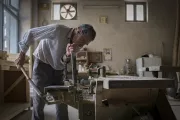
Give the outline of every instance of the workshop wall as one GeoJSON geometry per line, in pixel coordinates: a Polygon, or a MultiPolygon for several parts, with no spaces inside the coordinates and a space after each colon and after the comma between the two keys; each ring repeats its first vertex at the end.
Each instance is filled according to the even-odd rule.
{"type": "MultiPolygon", "coordinates": [[[[32,18],[32,14],[30,13],[32,13],[31,9],[32,3],[31,5],[31,0],[21,0],[20,5],[20,14],[19,12],[20,18],[19,17],[20,22],[20,26],[19,30],[20,28],[20,34],[19,32],[20,36],[20,40],[22,40],[24,33],[31,28],[31,26],[32,20],[31,22],[32,18]]],[[[28,50],[27,55],[28,55],[30,54],[28,50]]]]}
{"type": "MultiPolygon", "coordinates": [[[[148,53],[152,53],[156,55],[160,56],[164,53],[163,57],[165,64],[171,64],[172,52],[174,37],[175,33],[176,11],[176,0],[152,0],[148,2],[148,22],[142,23],[130,22],[132,23],[125,22],[125,4],[123,0],[119,1],[110,1],[97,0],[99,1],[94,0],[90,1],[84,0],[76,0],[78,3],[78,20],[71,20],[51,21],[51,10],[39,10],[39,26],[41,26],[44,19],[49,24],[54,23],[58,23],[66,25],[71,27],[75,27],[83,23],[87,23],[92,24],[97,32],[97,36],[94,42],[89,44],[88,49],[94,51],[103,51],[103,48],[112,48],[112,61],[102,63],[111,66],[115,70],[119,70],[123,67],[126,58],[130,58],[135,62],[136,58],[144,54],[148,53]],[[95,4],[102,5],[106,4],[111,5],[120,5],[120,8],[103,8],[99,9],[89,8],[83,8],[83,4],[95,4]],[[108,16],[108,24],[103,24],[99,23],[99,16],[108,16]],[[162,47],[162,42],[164,45],[164,49],[162,47]]],[[[74,0],[60,0],[63,1],[76,1],[74,0]]]]}

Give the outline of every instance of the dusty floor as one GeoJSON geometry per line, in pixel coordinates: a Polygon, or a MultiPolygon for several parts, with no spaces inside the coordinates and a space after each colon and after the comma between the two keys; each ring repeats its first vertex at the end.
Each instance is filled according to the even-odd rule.
{"type": "MultiPolygon", "coordinates": [[[[50,106],[45,106],[44,112],[45,114],[45,120],[53,120],[57,119],[55,117],[55,106],[53,105],[48,105],[50,106]]],[[[175,114],[177,118],[177,120],[180,120],[180,113],[179,115],[180,111],[180,101],[170,101],[170,103],[175,114]]],[[[31,113],[33,112],[29,111],[26,111],[22,113],[14,118],[13,120],[31,120],[31,113]]],[[[67,108],[69,109],[69,119],[72,120],[78,120],[78,111],[75,109],[71,107],[67,108]]]]}
{"type": "MultiPolygon", "coordinates": [[[[56,120],[56,114],[55,116],[56,111],[55,110],[55,106],[53,105],[47,105],[49,106],[45,106],[44,112],[45,116],[45,120],[56,120]]],[[[25,111],[20,114],[13,119],[11,120],[31,120],[31,115],[32,111],[30,110],[26,110],[28,111],[25,111]]],[[[69,115],[69,120],[78,120],[78,111],[75,109],[71,107],[68,107],[69,115]]]]}

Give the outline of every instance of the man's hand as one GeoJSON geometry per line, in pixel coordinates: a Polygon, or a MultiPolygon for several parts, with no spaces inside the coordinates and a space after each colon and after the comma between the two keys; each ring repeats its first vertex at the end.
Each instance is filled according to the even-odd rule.
{"type": "Polygon", "coordinates": [[[67,44],[66,51],[66,56],[70,57],[68,56],[72,55],[70,54],[75,51],[75,44],[67,44]]]}
{"type": "Polygon", "coordinates": [[[25,62],[25,53],[24,52],[20,52],[19,56],[18,57],[15,61],[15,64],[18,66],[23,66],[25,62]]]}
{"type": "Polygon", "coordinates": [[[70,56],[72,52],[77,52],[82,48],[78,46],[79,45],[74,43],[72,44],[67,44],[66,51],[66,56],[70,57],[68,56],[70,56]]]}

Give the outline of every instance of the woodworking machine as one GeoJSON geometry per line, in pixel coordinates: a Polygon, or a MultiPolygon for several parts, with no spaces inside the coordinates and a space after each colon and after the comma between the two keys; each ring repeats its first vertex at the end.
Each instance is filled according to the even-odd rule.
{"type": "Polygon", "coordinates": [[[147,77],[125,76],[108,76],[95,78],[89,81],[89,84],[85,85],[80,84],[79,80],[77,80],[76,60],[75,55],[71,55],[72,72],[72,76],[71,80],[66,78],[64,86],[49,86],[44,88],[44,93],[42,94],[34,85],[35,90],[47,104],[66,104],[75,108],[78,109],[79,116],[79,120],[176,120],[168,101],[165,95],[165,88],[174,88],[174,80],[169,78],[151,78],[147,77]]]}

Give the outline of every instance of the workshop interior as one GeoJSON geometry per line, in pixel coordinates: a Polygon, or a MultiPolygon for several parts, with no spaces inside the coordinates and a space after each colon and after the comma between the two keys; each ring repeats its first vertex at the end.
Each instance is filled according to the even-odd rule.
{"type": "Polygon", "coordinates": [[[180,41],[180,0],[0,0],[0,120],[31,120],[33,105],[34,92],[45,102],[44,114],[45,120],[56,120],[55,104],[64,104],[68,105],[68,114],[69,120],[180,120],[180,41]],[[33,67],[35,58],[33,54],[35,50],[40,43],[36,41],[30,46],[25,56],[25,62],[23,66],[17,66],[15,62],[20,53],[19,43],[23,38],[25,33],[30,29],[49,25],[51,24],[59,24],[73,28],[83,24],[89,24],[93,26],[96,32],[96,37],[92,42],[84,46],[77,52],[72,52],[67,61],[64,61],[63,78],[63,85],[53,85],[44,87],[43,92],[33,81],[33,67]]]}

